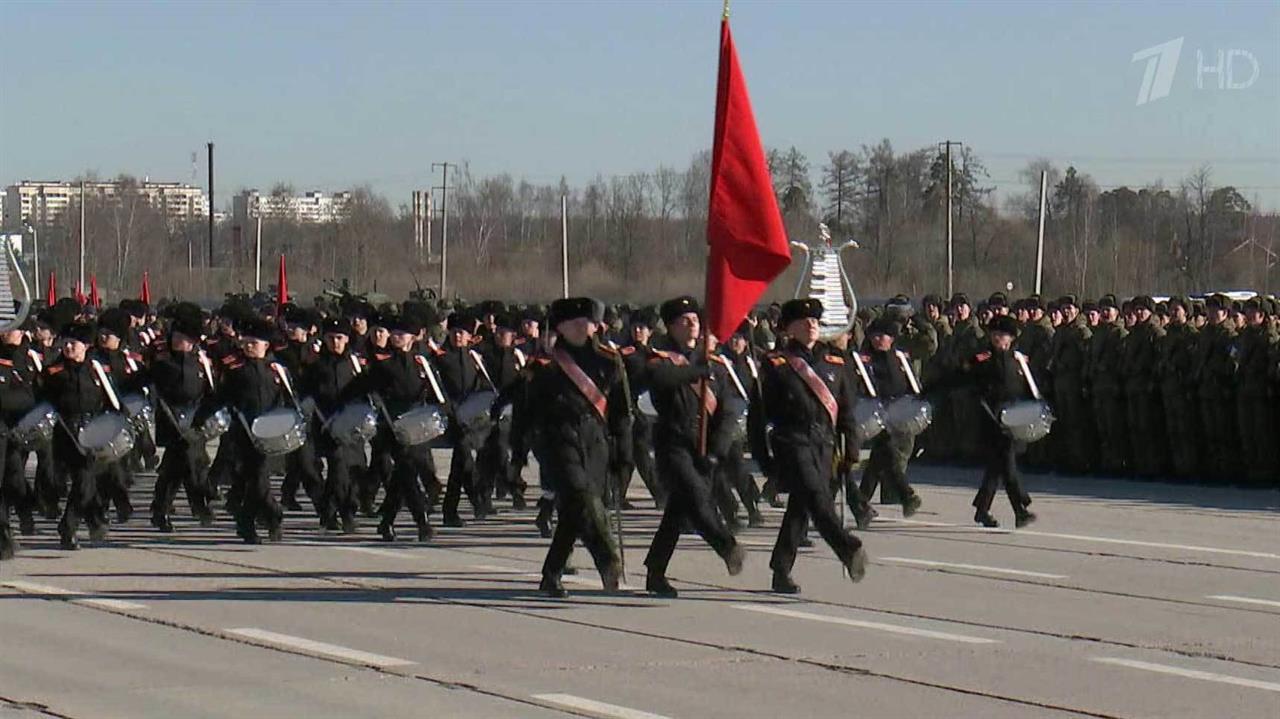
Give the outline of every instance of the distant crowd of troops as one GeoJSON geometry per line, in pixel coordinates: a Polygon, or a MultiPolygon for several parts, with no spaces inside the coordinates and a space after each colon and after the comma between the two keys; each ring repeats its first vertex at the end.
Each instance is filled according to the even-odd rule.
{"type": "MultiPolygon", "coordinates": [[[[918,312],[900,295],[879,312],[902,323],[901,345],[911,353],[937,411],[934,422],[919,443],[924,459],[943,462],[975,460],[981,453],[975,419],[981,411],[970,387],[929,391],[960,367],[964,359],[983,346],[986,328],[993,317],[1011,315],[1020,326],[1015,348],[1025,353],[1057,419],[1047,440],[1030,446],[1026,458],[1029,467],[1082,475],[1175,479],[1273,487],[1280,484],[1280,466],[1276,431],[1280,417],[1280,303],[1264,295],[1236,301],[1218,293],[1197,299],[1175,296],[1159,301],[1144,295],[1120,302],[1113,294],[1082,302],[1071,294],[1046,302],[1037,296],[1011,301],[1001,292],[974,307],[963,293],[946,301],[936,296],[925,296],[918,312]]],[[[870,321],[871,311],[863,311],[861,321],[870,321]]]]}

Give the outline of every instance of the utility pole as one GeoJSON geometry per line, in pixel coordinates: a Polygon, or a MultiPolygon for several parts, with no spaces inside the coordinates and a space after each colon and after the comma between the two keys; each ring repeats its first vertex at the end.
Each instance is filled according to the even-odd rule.
{"type": "Polygon", "coordinates": [[[262,244],[262,218],[260,208],[257,213],[256,222],[255,255],[255,292],[261,291],[261,266],[262,244]]]}
{"type": "Polygon", "coordinates": [[[569,275],[568,252],[568,225],[567,202],[567,195],[562,194],[561,199],[561,221],[562,239],[561,245],[562,273],[562,297],[568,298],[569,294],[569,275]]]}
{"type": "Polygon", "coordinates": [[[79,288],[83,292],[85,280],[85,213],[86,191],[85,181],[80,181],[80,210],[79,233],[79,257],[78,268],[79,288]]]}
{"type": "Polygon", "coordinates": [[[208,187],[209,195],[208,218],[208,267],[212,269],[214,262],[214,216],[215,212],[214,191],[214,142],[207,142],[208,166],[208,187]]]}
{"type": "Polygon", "coordinates": [[[946,236],[947,294],[950,298],[954,293],[954,263],[953,240],[953,169],[951,149],[953,145],[963,145],[961,143],[948,140],[940,143],[944,148],[946,167],[946,236]]]}
{"type": "Polygon", "coordinates": [[[447,284],[447,251],[448,221],[448,209],[447,194],[449,189],[448,180],[448,171],[450,167],[458,168],[456,164],[445,162],[441,163],[432,163],[432,172],[437,167],[441,167],[443,171],[442,180],[442,185],[434,188],[441,190],[442,196],[441,208],[442,212],[442,232],[440,259],[440,286],[439,295],[440,299],[445,299],[447,284]]]}
{"type": "Polygon", "coordinates": [[[1035,276],[1035,293],[1040,294],[1042,290],[1042,280],[1044,249],[1047,190],[1047,171],[1042,171],[1041,178],[1038,218],[1038,229],[1035,276]]]}

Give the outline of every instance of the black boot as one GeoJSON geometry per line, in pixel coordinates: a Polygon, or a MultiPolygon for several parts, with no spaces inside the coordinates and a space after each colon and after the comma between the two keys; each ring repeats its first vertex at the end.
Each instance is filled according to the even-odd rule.
{"type": "Polygon", "coordinates": [[[800,591],[800,586],[794,582],[788,574],[775,570],[773,574],[772,583],[772,591],[776,593],[787,594],[798,594],[800,591]]]}
{"type": "Polygon", "coordinates": [[[666,598],[676,598],[678,595],[677,590],[672,586],[664,575],[651,571],[647,574],[646,581],[646,591],[659,597],[666,598]]]}
{"type": "Polygon", "coordinates": [[[423,543],[429,542],[433,537],[434,533],[432,527],[425,522],[417,526],[417,536],[418,542],[423,543]]]}
{"type": "Polygon", "coordinates": [[[979,511],[975,514],[974,521],[979,523],[988,528],[995,528],[999,526],[998,521],[988,512],[979,511]]]}
{"type": "Polygon", "coordinates": [[[568,596],[568,592],[564,588],[559,578],[546,575],[543,575],[541,582],[538,589],[543,592],[548,596],[552,598],[564,598],[568,596]]]}
{"type": "Polygon", "coordinates": [[[34,518],[30,510],[28,510],[20,514],[19,519],[19,531],[22,536],[33,536],[36,532],[36,527],[34,518]]]}
{"type": "Polygon", "coordinates": [[[903,500],[903,514],[904,518],[908,518],[914,515],[921,506],[922,505],[922,501],[918,495],[912,494],[903,500]]]}
{"type": "Polygon", "coordinates": [[[537,503],[539,511],[535,521],[537,527],[542,538],[550,538],[553,534],[551,520],[554,509],[553,503],[548,498],[540,498],[537,503]]]}
{"type": "Polygon", "coordinates": [[[396,533],[393,525],[391,522],[384,519],[379,525],[377,530],[382,541],[389,542],[394,542],[396,539],[396,533]]]}
{"type": "Polygon", "coordinates": [[[746,553],[742,546],[735,543],[724,558],[725,565],[730,576],[738,576],[742,571],[746,553]]]}
{"type": "Polygon", "coordinates": [[[844,563],[845,568],[851,581],[856,583],[861,581],[865,575],[866,571],[867,555],[863,547],[859,547],[844,563]]]}
{"type": "Polygon", "coordinates": [[[344,513],[341,518],[341,533],[347,535],[356,534],[358,527],[356,519],[354,515],[350,513],[344,513]]]}
{"type": "Polygon", "coordinates": [[[162,533],[171,533],[175,530],[168,516],[164,514],[153,514],[151,518],[151,525],[157,529],[162,533]]]}
{"type": "Polygon", "coordinates": [[[1037,517],[1035,514],[1029,511],[1024,508],[1016,513],[1015,520],[1015,527],[1021,528],[1035,521],[1037,517]]]}

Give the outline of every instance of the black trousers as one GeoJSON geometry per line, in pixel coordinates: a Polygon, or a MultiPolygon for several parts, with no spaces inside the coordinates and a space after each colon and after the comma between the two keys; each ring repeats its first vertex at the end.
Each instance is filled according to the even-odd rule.
{"type": "Polygon", "coordinates": [[[282,511],[271,491],[269,458],[258,451],[244,428],[234,424],[231,430],[221,437],[227,445],[228,469],[232,478],[231,494],[239,498],[239,505],[236,512],[236,520],[242,532],[252,531],[260,519],[270,528],[278,527],[282,520],[282,511]]]}
{"type": "Polygon", "coordinates": [[[416,524],[419,528],[428,526],[426,498],[422,487],[419,482],[420,477],[427,481],[434,477],[434,466],[429,445],[424,443],[413,447],[406,447],[392,441],[391,449],[394,466],[381,510],[383,525],[393,525],[402,505],[406,503],[416,524]]]}
{"type": "Polygon", "coordinates": [[[318,515],[325,522],[340,517],[353,517],[358,507],[357,491],[352,477],[362,469],[363,445],[338,443],[317,427],[306,444],[295,453],[298,473],[312,498],[318,515]],[[323,476],[321,470],[321,459],[324,465],[323,476]]]}
{"type": "Polygon", "coordinates": [[[744,457],[745,445],[744,441],[735,441],[721,461],[713,484],[716,501],[723,518],[727,521],[735,519],[739,505],[738,500],[745,506],[749,515],[754,515],[758,513],[756,506],[760,498],[760,492],[749,470],[744,457]]]}
{"type": "Polygon", "coordinates": [[[32,516],[36,503],[35,489],[28,484],[25,474],[26,451],[16,442],[0,437],[0,459],[3,463],[0,469],[4,474],[0,481],[0,490],[3,494],[4,506],[0,514],[0,519],[8,520],[10,511],[15,511],[19,516],[24,518],[32,516]]]}
{"type": "Polygon", "coordinates": [[[55,471],[70,479],[70,489],[59,527],[59,534],[64,538],[74,537],[82,521],[87,522],[92,529],[103,525],[97,486],[98,471],[81,452],[67,430],[60,426],[55,431],[53,442],[53,455],[59,459],[55,471]]]}
{"type": "Polygon", "coordinates": [[[596,568],[602,571],[618,560],[618,555],[611,536],[606,509],[599,494],[572,487],[556,491],[558,519],[549,549],[542,568],[543,576],[556,578],[560,577],[572,552],[575,541],[581,541],[591,555],[596,568]]]}
{"type": "Polygon", "coordinates": [[[151,511],[153,518],[168,515],[179,487],[184,488],[193,515],[200,516],[209,513],[208,503],[211,493],[207,480],[208,455],[204,444],[192,444],[179,439],[166,447],[158,468],[151,511]]]}
{"type": "Polygon", "coordinates": [[[780,488],[789,492],[786,508],[769,566],[776,572],[789,575],[794,564],[798,548],[810,520],[841,561],[846,562],[862,545],[860,540],[844,529],[837,515],[831,490],[833,447],[829,442],[817,443],[784,442],[775,440],[775,453],[774,464],[777,470],[780,488]]]}
{"type": "Polygon", "coordinates": [[[484,434],[476,431],[459,430],[454,437],[450,468],[441,512],[446,517],[456,516],[463,491],[471,503],[476,516],[481,516],[484,509],[481,498],[477,492],[476,473],[476,455],[477,447],[483,440],[484,434]]]}
{"type": "MultiPolygon", "coordinates": [[[[370,455],[367,467],[358,477],[358,493],[361,506],[372,506],[377,496],[378,490],[385,485],[390,492],[390,480],[394,465],[392,454],[395,441],[388,436],[377,435],[370,442],[370,455]]],[[[434,477],[434,463],[431,475],[434,477]]]]}
{"type": "Polygon", "coordinates": [[[874,498],[875,491],[882,483],[891,490],[897,501],[904,502],[915,494],[907,481],[906,470],[915,445],[915,436],[894,434],[885,430],[871,441],[871,454],[861,480],[860,494],[868,502],[874,498]]]}
{"type": "Polygon", "coordinates": [[[973,503],[978,512],[984,514],[989,513],[997,491],[1002,483],[1015,513],[1022,513],[1032,501],[1022,486],[1017,457],[1022,445],[997,429],[989,429],[984,435],[984,444],[986,448],[986,459],[984,473],[981,485],[973,503]]]}
{"type": "Polygon", "coordinates": [[[707,543],[723,558],[735,547],[736,541],[718,514],[713,500],[712,481],[695,467],[693,448],[681,446],[659,446],[656,453],[657,467],[669,492],[660,523],[645,561],[646,566],[651,574],[664,576],[678,541],[682,524],[687,520],[707,543]]]}
{"type": "Polygon", "coordinates": [[[637,413],[633,419],[631,435],[630,434],[632,464],[619,463],[615,470],[615,483],[618,501],[624,501],[634,474],[639,474],[642,482],[659,508],[663,507],[667,500],[668,490],[659,474],[655,457],[652,420],[637,413]]]}

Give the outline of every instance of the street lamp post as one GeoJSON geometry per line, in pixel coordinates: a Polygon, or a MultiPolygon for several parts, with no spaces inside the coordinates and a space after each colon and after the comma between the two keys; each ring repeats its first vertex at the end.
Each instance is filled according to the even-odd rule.
{"type": "Polygon", "coordinates": [[[41,291],[39,255],[38,232],[36,227],[28,222],[24,225],[31,231],[32,237],[33,267],[33,274],[35,286],[35,299],[39,300],[41,291]]]}

